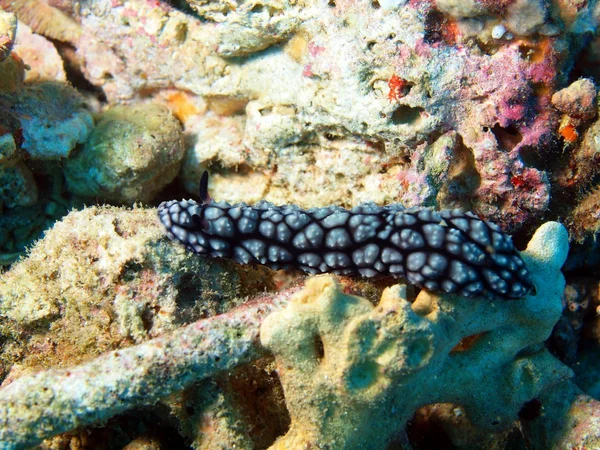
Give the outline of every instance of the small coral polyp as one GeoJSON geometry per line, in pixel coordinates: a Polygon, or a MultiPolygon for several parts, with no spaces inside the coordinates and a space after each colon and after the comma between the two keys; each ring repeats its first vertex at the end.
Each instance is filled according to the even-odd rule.
{"type": "Polygon", "coordinates": [[[531,268],[534,281],[541,287],[536,294],[514,302],[491,302],[450,295],[438,295],[422,290],[412,302],[405,285],[397,285],[387,288],[376,306],[364,298],[345,294],[331,275],[321,275],[308,280],[305,288],[294,296],[284,310],[272,313],[261,326],[261,343],[274,353],[292,422],[288,433],[277,440],[271,449],[323,448],[382,449],[398,433],[419,407],[435,403],[451,402],[462,406],[473,423],[484,429],[507,427],[515,420],[521,407],[548,387],[571,376],[571,371],[548,352],[543,345],[561,314],[564,279],[560,271],[568,250],[568,238],[564,227],[557,223],[547,223],[536,232],[523,256],[531,268]],[[483,334],[469,348],[459,352],[452,351],[465,337],[483,334]]]}

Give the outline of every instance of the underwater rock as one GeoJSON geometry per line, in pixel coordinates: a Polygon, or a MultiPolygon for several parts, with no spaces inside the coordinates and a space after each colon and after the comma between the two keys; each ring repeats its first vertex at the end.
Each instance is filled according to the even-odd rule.
{"type": "Polygon", "coordinates": [[[457,18],[470,18],[488,14],[490,11],[485,1],[479,0],[436,0],[436,7],[441,11],[457,18]]]}
{"type": "Polygon", "coordinates": [[[30,66],[26,72],[25,83],[30,83],[44,81],[56,81],[67,82],[66,75],[63,65],[63,61],[53,43],[41,35],[34,34],[29,26],[21,22],[19,24],[14,51],[30,66]]]}
{"type": "MultiPolygon", "coordinates": [[[[600,232],[600,185],[596,185],[586,193],[578,203],[566,221],[572,234],[572,237],[575,242],[581,243],[587,238],[596,239],[600,232]]],[[[593,252],[593,248],[588,248],[593,252]]]]}
{"type": "MultiPolygon", "coordinates": [[[[208,378],[194,385],[182,399],[185,406],[193,401],[195,414],[191,417],[181,414],[179,418],[182,424],[191,424],[188,439],[192,440],[191,447],[195,450],[207,450],[220,448],[241,449],[250,449],[255,448],[249,436],[246,418],[241,410],[239,400],[240,395],[233,392],[230,386],[226,385],[223,380],[217,380],[213,378],[208,378]]],[[[180,408],[175,407],[171,409],[176,411],[180,408]]]]}
{"type": "MultiPolygon", "coordinates": [[[[567,154],[567,159],[556,172],[555,177],[559,199],[568,199],[568,201],[557,202],[556,209],[561,211],[573,240],[578,243],[582,243],[586,240],[595,240],[600,228],[600,186],[597,180],[597,176],[600,172],[600,120],[596,119],[584,132],[579,142],[574,145],[567,154]]],[[[595,252],[594,245],[585,245],[580,250],[588,251],[592,257],[595,252]]]]}
{"type": "Polygon", "coordinates": [[[16,15],[0,10],[0,63],[10,54],[14,42],[17,29],[17,19],[16,15]]]}
{"type": "Polygon", "coordinates": [[[589,79],[581,79],[574,82],[567,87],[553,94],[552,99],[552,103],[558,110],[575,118],[586,120],[592,119],[598,114],[597,101],[597,92],[594,83],[589,79]]]}
{"type": "Polygon", "coordinates": [[[94,197],[127,204],[150,201],[161,189],[175,178],[184,155],[184,147],[181,126],[165,106],[155,104],[144,104],[133,106],[116,106],[105,112],[90,137],[79,152],[64,163],[64,171],[68,188],[72,192],[85,197],[94,197]]]}
{"type": "Polygon", "coordinates": [[[534,448],[547,449],[595,449],[600,447],[600,402],[585,394],[581,390],[572,380],[566,380],[557,385],[552,389],[546,390],[539,398],[539,402],[542,406],[543,411],[536,420],[522,421],[520,429],[527,441],[534,443],[534,448]]]}
{"type": "Polygon", "coordinates": [[[0,203],[7,208],[14,208],[20,206],[30,206],[36,204],[38,197],[38,193],[36,183],[30,170],[23,162],[19,162],[14,165],[8,166],[4,166],[0,165],[0,203]]]}
{"type": "Polygon", "coordinates": [[[194,86],[208,75],[226,70],[226,63],[210,57],[204,42],[211,42],[215,34],[214,27],[205,28],[197,18],[175,9],[166,2],[148,2],[144,0],[130,0],[125,3],[119,2],[117,6],[110,0],[101,0],[87,3],[71,13],[83,32],[76,43],[77,57],[81,59],[81,69],[87,80],[101,88],[110,103],[130,101],[144,91],[143,97],[150,92],[173,88],[196,93],[200,93],[194,86]],[[115,46],[115,42],[127,44],[115,46]]]}
{"type": "Polygon", "coordinates": [[[53,178],[53,185],[44,184],[44,188],[36,190],[37,201],[33,206],[19,206],[9,209],[5,209],[0,216],[0,264],[5,269],[20,258],[25,257],[28,248],[32,247],[36,241],[40,239],[44,231],[49,229],[72,209],[84,206],[76,199],[69,199],[62,197],[60,189],[61,183],[55,183],[59,180],[54,171],[53,178]]]}
{"type": "MultiPolygon", "coordinates": [[[[93,125],[93,120],[81,95],[71,87],[63,83],[53,82],[26,84],[27,81],[39,81],[46,78],[60,80],[65,78],[61,60],[52,44],[40,36],[33,36],[26,25],[21,24],[15,46],[37,67],[32,70],[15,51],[0,62],[0,266],[8,266],[25,253],[25,248],[30,245],[58,218],[65,214],[67,210],[76,206],[77,201],[67,201],[61,198],[62,179],[58,180],[54,175],[56,166],[47,160],[56,160],[68,155],[77,143],[86,139],[93,125]],[[44,189],[39,191],[34,174],[43,179],[44,189]]],[[[13,47],[11,42],[7,49],[13,47]]]]}
{"type": "Polygon", "coordinates": [[[81,33],[81,29],[76,22],[61,10],[51,5],[53,4],[57,5],[61,3],[57,1],[48,2],[44,0],[40,1],[36,0],[0,0],[0,8],[16,13],[21,21],[26,23],[37,33],[58,41],[75,42],[81,33]]]}
{"type": "MultiPolygon", "coordinates": [[[[234,296],[254,293],[252,286],[261,280],[260,290],[269,283],[265,268],[243,268],[230,270],[227,277],[223,277],[224,267],[218,262],[201,259],[163,240],[163,229],[158,221],[154,210],[105,208],[94,207],[71,213],[45,233],[45,237],[34,245],[26,259],[15,265],[0,278],[0,338],[4,343],[0,353],[1,366],[8,371],[15,363],[9,378],[44,367],[73,365],[112,349],[141,342],[168,332],[199,318],[223,312],[237,304],[234,296]]],[[[0,379],[7,375],[0,370],[0,379]]]]}
{"type": "Polygon", "coordinates": [[[479,428],[502,428],[511,424],[523,404],[558,382],[573,374],[541,346],[563,311],[561,299],[565,284],[560,269],[568,253],[568,236],[563,226],[551,221],[539,228],[522,254],[532,272],[538,293],[516,301],[499,301],[471,300],[450,295],[441,296],[422,291],[410,303],[406,286],[398,285],[386,289],[377,305],[359,297],[344,294],[331,276],[318,276],[308,280],[305,289],[295,295],[285,309],[267,316],[261,327],[261,343],[274,352],[292,422],[290,429],[272,448],[326,447],[380,449],[400,430],[418,407],[433,403],[453,402],[463,407],[470,420],[479,428]]]}
{"type": "Polygon", "coordinates": [[[552,103],[556,109],[563,113],[558,130],[564,141],[565,145],[570,146],[576,144],[579,139],[579,130],[582,126],[586,122],[596,117],[597,113],[597,101],[596,97],[597,93],[595,86],[591,79],[584,78],[572,83],[571,85],[553,94],[552,99],[552,103]]]}
{"type": "Polygon", "coordinates": [[[223,117],[210,111],[205,114],[196,116],[188,121],[185,125],[185,135],[188,137],[181,178],[190,192],[197,191],[199,177],[204,169],[204,164],[209,161],[227,166],[245,163],[244,147],[242,143],[245,120],[241,115],[223,117]]]}
{"type": "MultiPolygon", "coordinates": [[[[163,90],[187,92],[237,107],[202,111],[214,132],[220,127],[239,152],[221,146],[219,151],[200,152],[184,161],[183,182],[194,193],[202,168],[218,163],[222,176],[232,176],[235,171],[262,173],[267,179],[266,201],[318,206],[334,202],[349,207],[367,200],[410,205],[439,204],[438,193],[455,206],[466,206],[512,232],[532,223],[547,211],[550,198],[550,169],[536,162],[544,148],[555,144],[559,117],[550,100],[557,87],[567,82],[567,69],[585,42],[582,36],[597,29],[599,19],[589,4],[563,11],[570,24],[563,30],[553,24],[562,22],[562,8],[549,8],[542,0],[522,0],[498,3],[487,1],[400,2],[318,3],[307,4],[262,2],[238,4],[234,9],[229,2],[189,2],[202,20],[162,2],[152,8],[145,1],[133,0],[115,7],[110,0],[100,0],[69,12],[84,30],[77,47],[85,77],[103,90],[110,102],[131,100],[149,93],[157,98],[163,90]],[[436,157],[429,147],[446,132],[455,132],[456,150],[447,155],[449,166],[467,165],[468,177],[437,178],[427,173],[428,159],[436,157]],[[113,42],[126,42],[115,56],[113,42]],[[218,35],[232,40],[221,46],[218,35]],[[232,120],[236,125],[228,136],[228,125],[232,120]],[[249,36],[246,48],[238,42],[249,36]],[[283,40],[281,45],[272,45],[274,39],[283,40]],[[307,176],[319,182],[307,183],[307,176]]],[[[239,194],[217,190],[215,197],[231,202],[239,194]]],[[[192,143],[195,131],[190,127],[188,135],[192,143]]],[[[198,137],[207,131],[199,126],[198,137]]]]}
{"type": "Polygon", "coordinates": [[[10,114],[14,116],[22,128],[23,140],[21,148],[26,151],[30,158],[36,160],[55,160],[68,157],[70,153],[77,144],[85,141],[93,129],[93,119],[85,104],[85,100],[73,87],[57,82],[43,82],[25,86],[20,90],[10,93],[0,92],[0,105],[4,103],[10,107],[10,114]]]}
{"type": "Polygon", "coordinates": [[[548,11],[547,3],[543,0],[512,0],[506,8],[505,19],[508,30],[517,35],[530,35],[543,30],[548,18],[548,11]]]}
{"type": "Polygon", "coordinates": [[[242,56],[262,50],[287,38],[296,28],[302,20],[301,8],[306,5],[302,2],[264,0],[258,1],[242,1],[235,4],[225,1],[188,0],[188,4],[202,17],[222,25],[214,28],[215,32],[214,41],[217,53],[225,57],[242,56]]]}

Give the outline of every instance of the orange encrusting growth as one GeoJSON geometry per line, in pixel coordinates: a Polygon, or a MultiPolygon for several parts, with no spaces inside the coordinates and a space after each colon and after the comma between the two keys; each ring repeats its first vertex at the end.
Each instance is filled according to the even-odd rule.
{"type": "Polygon", "coordinates": [[[388,96],[388,101],[396,101],[405,96],[404,88],[405,89],[407,85],[407,81],[399,77],[394,73],[388,82],[389,91],[388,96]]]}
{"type": "Polygon", "coordinates": [[[200,112],[185,93],[177,92],[172,94],[167,97],[167,105],[172,112],[175,117],[183,123],[187,121],[189,117],[196,115],[200,112]]]}
{"type": "Polygon", "coordinates": [[[569,143],[573,143],[577,141],[579,134],[576,129],[576,128],[573,124],[569,123],[565,125],[560,127],[558,131],[565,141],[569,143]]]}

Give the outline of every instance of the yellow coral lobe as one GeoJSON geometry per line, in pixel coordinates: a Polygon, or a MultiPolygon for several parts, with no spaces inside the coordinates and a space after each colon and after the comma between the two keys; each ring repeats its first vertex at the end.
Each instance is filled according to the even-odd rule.
{"type": "Polygon", "coordinates": [[[307,280],[305,287],[302,291],[298,292],[291,301],[293,303],[303,305],[313,302],[318,297],[322,295],[326,292],[337,288],[337,282],[330,276],[316,276],[307,280]]]}

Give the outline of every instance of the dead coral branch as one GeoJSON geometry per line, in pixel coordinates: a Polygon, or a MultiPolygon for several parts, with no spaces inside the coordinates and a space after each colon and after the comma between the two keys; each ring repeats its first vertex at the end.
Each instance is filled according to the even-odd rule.
{"type": "Polygon", "coordinates": [[[150,404],[199,380],[221,371],[228,370],[259,357],[262,351],[259,342],[260,325],[266,316],[284,306],[298,287],[251,301],[228,313],[195,322],[167,336],[151,340],[137,346],[111,352],[90,362],[71,369],[50,370],[23,377],[0,389],[0,449],[13,450],[28,448],[39,443],[44,439],[71,429],[104,420],[129,409],[150,404]]]}

